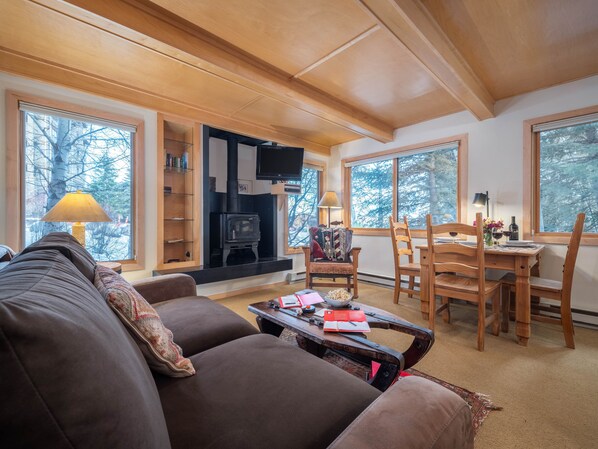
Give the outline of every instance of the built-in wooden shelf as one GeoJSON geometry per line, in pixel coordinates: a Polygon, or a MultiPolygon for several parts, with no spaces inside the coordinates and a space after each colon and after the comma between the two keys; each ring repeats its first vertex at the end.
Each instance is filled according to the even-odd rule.
{"type": "Polygon", "coordinates": [[[159,114],[158,119],[158,139],[160,147],[158,153],[158,219],[158,269],[179,269],[198,265],[200,261],[200,203],[199,199],[200,183],[199,179],[201,154],[201,126],[194,122],[159,114]],[[182,159],[184,154],[187,160],[187,168],[170,166],[164,164],[168,152],[173,158],[182,159]],[[163,191],[166,185],[171,191],[163,191]]]}

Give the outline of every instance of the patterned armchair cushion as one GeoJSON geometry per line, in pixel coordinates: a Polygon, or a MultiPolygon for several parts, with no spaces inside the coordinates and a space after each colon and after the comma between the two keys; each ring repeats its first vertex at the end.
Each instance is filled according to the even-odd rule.
{"type": "Polygon", "coordinates": [[[311,241],[310,245],[311,253],[311,261],[351,262],[350,256],[352,240],[352,231],[345,228],[310,227],[310,231],[311,241]]]}

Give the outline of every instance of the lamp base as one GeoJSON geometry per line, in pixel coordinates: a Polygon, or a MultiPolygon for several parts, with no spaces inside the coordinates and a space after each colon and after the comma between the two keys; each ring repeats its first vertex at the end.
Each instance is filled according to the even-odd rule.
{"type": "Polygon", "coordinates": [[[77,222],[72,224],[72,233],[73,237],[75,237],[84,248],[85,246],[85,224],[80,222],[77,222]]]}

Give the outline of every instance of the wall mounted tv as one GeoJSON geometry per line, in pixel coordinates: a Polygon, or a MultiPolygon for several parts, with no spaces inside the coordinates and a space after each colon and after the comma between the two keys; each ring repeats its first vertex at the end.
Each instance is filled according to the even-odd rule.
{"type": "Polygon", "coordinates": [[[302,172],[304,149],[296,147],[287,147],[275,145],[257,145],[256,170],[256,179],[261,180],[295,180],[300,181],[302,172]]]}

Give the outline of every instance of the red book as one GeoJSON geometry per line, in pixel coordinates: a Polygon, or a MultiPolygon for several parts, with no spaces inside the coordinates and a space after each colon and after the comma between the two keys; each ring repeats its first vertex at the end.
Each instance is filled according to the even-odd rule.
{"type": "Polygon", "coordinates": [[[370,328],[363,311],[359,310],[326,310],[324,314],[324,323],[323,330],[326,332],[356,332],[360,333],[365,332],[369,332],[370,328]]]}

